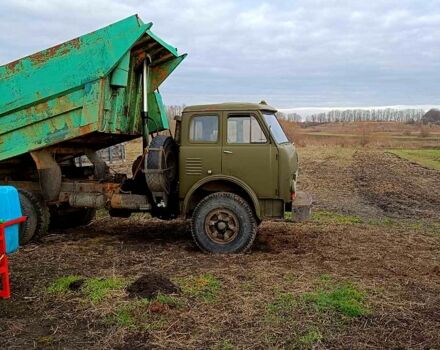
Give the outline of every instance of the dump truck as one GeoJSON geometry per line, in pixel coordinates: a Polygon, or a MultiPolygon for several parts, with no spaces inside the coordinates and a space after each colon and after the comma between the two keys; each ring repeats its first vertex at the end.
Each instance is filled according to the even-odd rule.
{"type": "Polygon", "coordinates": [[[235,253],[247,251],[254,241],[259,223],[266,218],[281,219],[292,209],[303,219],[309,213],[310,201],[306,195],[297,191],[298,159],[294,144],[289,142],[275,115],[276,110],[265,103],[228,103],[185,107],[181,116],[175,117],[175,129],[172,135],[159,87],[186,57],[151,31],[152,23],[145,23],[136,15],[96,31],[0,67],[0,184],[18,187],[23,214],[29,218],[20,231],[20,244],[43,237],[51,227],[73,227],[90,223],[98,209],[105,209],[113,217],[127,217],[136,212],[147,212],[163,220],[178,218],[191,219],[191,228],[194,241],[203,251],[217,253],[235,253]],[[131,176],[113,173],[97,153],[101,149],[136,139],[142,139],[143,151],[133,163],[131,176]],[[74,160],[86,156],[89,160],[88,165],[80,164],[74,160]]]}

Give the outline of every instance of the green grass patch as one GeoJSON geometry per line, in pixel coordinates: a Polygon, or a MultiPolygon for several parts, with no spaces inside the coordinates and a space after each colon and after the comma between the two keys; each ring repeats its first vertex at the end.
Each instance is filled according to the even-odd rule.
{"type": "Polygon", "coordinates": [[[177,297],[169,295],[159,293],[153,300],[155,300],[160,303],[164,305],[167,305],[173,308],[176,307],[180,307],[182,304],[181,300],[177,297]]]}
{"type": "Polygon", "coordinates": [[[57,279],[50,285],[47,289],[48,292],[54,294],[62,294],[70,292],[72,284],[76,283],[80,281],[84,280],[84,278],[80,276],[76,275],[71,275],[67,276],[64,276],[57,279]]]}
{"type": "Polygon", "coordinates": [[[114,293],[121,290],[126,286],[126,282],[124,279],[116,277],[100,278],[96,277],[92,278],[86,278],[82,276],[74,275],[60,277],[56,280],[47,288],[47,292],[54,294],[62,294],[71,293],[78,290],[85,297],[93,302],[99,302],[114,293]]]}
{"type": "Polygon", "coordinates": [[[127,282],[124,279],[116,277],[110,277],[108,278],[90,278],[86,280],[82,289],[84,293],[91,301],[95,302],[99,302],[114,293],[124,288],[127,282]]]}
{"type": "Polygon", "coordinates": [[[321,312],[330,311],[335,311],[347,317],[358,317],[368,314],[368,310],[366,306],[366,297],[365,293],[356,288],[352,283],[348,282],[337,283],[327,277],[321,278],[321,282],[319,287],[316,291],[303,294],[302,299],[305,303],[313,306],[316,310],[321,312]]]}
{"type": "Polygon", "coordinates": [[[273,301],[267,305],[267,312],[272,315],[282,316],[286,315],[290,315],[295,309],[297,307],[298,303],[296,299],[292,293],[286,293],[278,293],[275,297],[273,301]]]}
{"type": "Polygon", "coordinates": [[[280,323],[289,322],[293,320],[294,312],[298,306],[298,301],[292,293],[284,292],[279,292],[274,298],[271,302],[266,305],[266,314],[265,321],[270,324],[275,324],[280,323]]]}
{"type": "Polygon", "coordinates": [[[151,300],[145,299],[141,299],[139,300],[133,301],[119,305],[114,312],[109,318],[110,323],[115,324],[120,327],[124,328],[128,328],[135,329],[141,328],[149,322],[149,315],[148,308],[151,300]]]}
{"type": "Polygon", "coordinates": [[[190,276],[182,278],[178,281],[183,293],[189,296],[194,297],[201,299],[205,302],[211,303],[215,301],[221,289],[221,282],[213,275],[208,273],[197,276],[190,276]]]}
{"type": "Polygon", "coordinates": [[[393,149],[388,151],[400,157],[417,163],[423,166],[433,169],[440,170],[440,149],[393,149]]]}
{"type": "Polygon", "coordinates": [[[307,331],[304,335],[303,335],[298,338],[300,344],[308,348],[313,347],[323,339],[323,337],[320,331],[316,329],[315,329],[307,331]]]}
{"type": "Polygon", "coordinates": [[[110,316],[110,320],[111,322],[116,324],[120,327],[127,328],[135,328],[136,324],[135,320],[132,314],[133,309],[132,308],[124,307],[119,307],[115,312],[115,313],[111,318],[110,316]]]}
{"type": "Polygon", "coordinates": [[[413,231],[426,233],[436,235],[440,234],[440,222],[420,221],[416,221],[418,222],[409,222],[405,224],[405,228],[410,230],[413,231]]]}
{"type": "Polygon", "coordinates": [[[317,211],[312,213],[312,220],[319,223],[323,223],[325,224],[332,223],[348,225],[363,223],[362,219],[357,216],[351,215],[345,215],[333,212],[327,211],[317,211]]]}
{"type": "Polygon", "coordinates": [[[160,329],[166,326],[168,321],[163,314],[170,308],[161,303],[155,298],[154,300],[144,299],[135,300],[125,303],[121,303],[107,319],[108,323],[116,325],[119,327],[133,330],[146,331],[151,331],[160,329]],[[153,304],[155,305],[155,309],[153,309],[153,304]]]}
{"type": "Polygon", "coordinates": [[[159,294],[152,299],[143,298],[119,304],[114,311],[108,318],[109,323],[117,325],[118,327],[146,331],[150,331],[163,328],[168,323],[164,315],[172,308],[179,307],[181,306],[181,301],[176,297],[163,294],[159,294]]]}
{"type": "Polygon", "coordinates": [[[368,224],[370,225],[379,226],[385,226],[387,227],[392,226],[397,223],[396,222],[396,221],[390,218],[380,218],[378,219],[372,219],[368,220],[368,224]]]}

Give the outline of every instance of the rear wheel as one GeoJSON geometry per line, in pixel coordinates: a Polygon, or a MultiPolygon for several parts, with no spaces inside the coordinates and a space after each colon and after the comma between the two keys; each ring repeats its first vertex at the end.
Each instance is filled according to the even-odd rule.
{"type": "Polygon", "coordinates": [[[222,192],[218,192],[205,197],[197,206],[194,211],[192,219],[192,234],[195,242],[203,251],[213,253],[241,253],[247,251],[251,246],[256,236],[257,230],[257,224],[252,210],[248,203],[241,197],[232,193],[222,192]]]}
{"type": "Polygon", "coordinates": [[[23,216],[27,216],[27,220],[20,226],[19,237],[20,245],[23,245],[27,243],[32,239],[37,239],[47,234],[49,224],[50,216],[49,210],[43,199],[39,196],[29,191],[19,189],[19,194],[22,212],[23,216]]]}

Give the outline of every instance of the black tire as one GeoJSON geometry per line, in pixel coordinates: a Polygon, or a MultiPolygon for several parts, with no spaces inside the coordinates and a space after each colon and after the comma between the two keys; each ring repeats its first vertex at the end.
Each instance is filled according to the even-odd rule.
{"type": "Polygon", "coordinates": [[[50,220],[50,216],[49,209],[41,197],[29,191],[19,189],[19,194],[22,212],[22,215],[27,217],[27,221],[20,226],[19,237],[20,245],[24,245],[33,239],[38,239],[47,234],[50,220]]]}
{"type": "Polygon", "coordinates": [[[195,242],[199,248],[205,252],[214,253],[242,253],[247,251],[251,246],[256,236],[258,226],[252,209],[248,203],[241,197],[233,193],[219,192],[210,195],[206,197],[198,204],[193,213],[191,224],[192,235],[195,242]],[[218,226],[223,223],[222,227],[218,226]]]}
{"type": "Polygon", "coordinates": [[[68,206],[60,208],[52,207],[51,212],[50,229],[62,229],[73,228],[90,224],[96,216],[96,209],[90,208],[73,208],[68,206]]]}

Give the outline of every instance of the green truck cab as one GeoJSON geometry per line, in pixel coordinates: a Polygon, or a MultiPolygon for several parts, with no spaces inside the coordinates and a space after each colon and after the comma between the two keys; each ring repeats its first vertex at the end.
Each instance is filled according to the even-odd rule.
{"type": "Polygon", "coordinates": [[[21,244],[46,234],[51,227],[65,228],[88,224],[93,219],[97,209],[105,209],[112,217],[127,217],[136,212],[148,212],[161,219],[183,218],[192,220],[192,233],[196,243],[203,251],[223,253],[245,252],[256,237],[258,223],[267,218],[284,218],[285,212],[293,209],[296,218],[304,220],[310,213],[310,198],[296,189],[298,170],[298,158],[294,145],[289,142],[275,116],[276,110],[266,104],[230,103],[187,107],[177,119],[173,136],[158,88],[186,57],[151,31],[152,23],[144,23],[135,15],[114,24],[0,67],[0,184],[10,184],[19,189],[23,213],[29,218],[20,231],[21,244]],[[143,150],[132,166],[132,175],[112,173],[96,151],[142,137],[143,150]],[[89,165],[79,164],[76,160],[84,155],[90,160],[89,165]]]}
{"type": "Polygon", "coordinates": [[[298,157],[294,145],[288,140],[275,115],[277,110],[263,102],[259,104],[253,103],[228,103],[209,105],[191,106],[184,109],[182,117],[178,118],[177,141],[179,145],[179,198],[184,216],[192,216],[192,226],[193,236],[198,246],[204,250],[217,252],[244,251],[249,247],[255,237],[257,226],[263,219],[274,218],[284,218],[285,210],[291,210],[292,199],[296,196],[296,184],[298,173],[298,157]]]}

